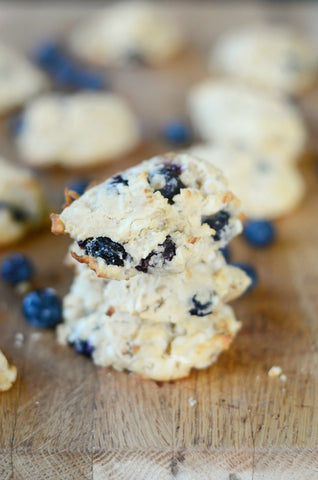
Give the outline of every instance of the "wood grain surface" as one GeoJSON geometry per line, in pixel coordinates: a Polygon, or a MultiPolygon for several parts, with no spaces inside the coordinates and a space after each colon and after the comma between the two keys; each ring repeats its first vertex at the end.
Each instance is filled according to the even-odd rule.
{"type": "MultiPolygon", "coordinates": [[[[0,395],[0,479],[91,480],[314,480],[318,479],[318,364],[318,295],[318,176],[315,171],[315,159],[310,155],[301,165],[309,191],[302,205],[294,214],[277,222],[278,240],[271,248],[255,251],[240,239],[233,241],[233,259],[253,262],[259,271],[260,283],[256,290],[235,303],[235,309],[243,327],[232,347],[208,370],[193,372],[188,379],[166,384],[138,380],[132,375],[94,367],[89,360],[77,355],[71,348],[58,346],[53,332],[35,329],[24,321],[21,312],[21,294],[0,282],[0,347],[18,368],[19,376],[12,390],[0,395]],[[280,365],[288,381],[268,377],[267,372],[274,365],[280,365]],[[22,347],[15,340],[18,332],[24,335],[22,347]],[[191,398],[197,403],[191,407],[191,398]]],[[[186,88],[205,76],[204,54],[215,36],[227,26],[263,19],[278,19],[299,25],[317,37],[318,8],[314,5],[217,4],[176,2],[167,6],[186,28],[192,45],[175,63],[154,71],[136,69],[108,71],[108,76],[114,89],[127,95],[142,119],[146,141],[139,151],[115,164],[83,173],[90,178],[105,176],[169,147],[160,141],[158,129],[166,119],[183,114],[186,88]]],[[[13,5],[0,4],[0,37],[27,50],[43,37],[66,31],[70,24],[94,8],[67,6],[60,3],[46,7],[13,5]]],[[[72,273],[62,263],[69,240],[53,237],[47,228],[1,254],[19,250],[29,255],[36,265],[34,287],[53,286],[62,297],[69,289],[72,273]]],[[[38,173],[53,208],[60,209],[63,186],[67,178],[81,174],[53,170],[38,173]]],[[[304,95],[301,102],[315,140],[318,100],[317,90],[304,95]]],[[[3,122],[0,134],[0,152],[19,161],[3,122]]]]}

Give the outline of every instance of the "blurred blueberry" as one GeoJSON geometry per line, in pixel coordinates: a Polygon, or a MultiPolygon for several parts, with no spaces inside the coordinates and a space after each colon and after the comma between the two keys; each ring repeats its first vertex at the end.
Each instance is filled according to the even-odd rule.
{"type": "Polygon", "coordinates": [[[246,223],[243,234],[246,240],[252,245],[256,247],[262,248],[270,245],[275,240],[276,236],[276,231],[275,227],[271,222],[263,220],[254,220],[246,223]]]}
{"type": "Polygon", "coordinates": [[[73,179],[68,182],[67,183],[67,188],[70,190],[74,191],[80,195],[82,195],[90,182],[90,180],[86,179],[73,179]]]}
{"type": "Polygon", "coordinates": [[[59,46],[58,46],[57,42],[51,41],[47,41],[38,46],[34,49],[32,57],[35,62],[41,66],[49,69],[57,63],[62,53],[59,46]]]}
{"type": "Polygon", "coordinates": [[[251,284],[250,285],[247,289],[245,293],[246,293],[252,290],[257,286],[258,280],[258,275],[255,269],[251,264],[244,262],[233,262],[230,264],[241,269],[249,276],[251,280],[251,284]]]}
{"type": "Polygon", "coordinates": [[[11,284],[16,284],[20,282],[26,281],[30,279],[33,273],[33,266],[29,259],[23,254],[18,253],[8,257],[2,262],[1,269],[1,275],[2,279],[11,284]]]}
{"type": "Polygon", "coordinates": [[[75,349],[77,353],[88,357],[90,358],[92,355],[94,350],[94,346],[90,344],[91,343],[85,340],[76,339],[75,341],[70,344],[75,348],[75,349]]]}
{"type": "Polygon", "coordinates": [[[226,247],[220,248],[220,251],[224,257],[227,263],[228,262],[229,262],[231,258],[231,251],[229,246],[224,246],[226,247]]]}
{"type": "Polygon", "coordinates": [[[189,143],[191,140],[191,131],[189,127],[183,122],[178,120],[176,120],[166,124],[163,129],[163,134],[166,140],[170,143],[176,145],[183,145],[189,143]]]}
{"type": "Polygon", "coordinates": [[[46,328],[51,328],[57,325],[61,321],[62,313],[62,308],[61,303],[54,290],[50,288],[43,288],[31,292],[26,295],[23,300],[23,312],[28,322],[37,327],[46,328]]]}
{"type": "Polygon", "coordinates": [[[15,135],[19,135],[23,130],[25,125],[23,114],[15,114],[8,118],[8,122],[7,124],[10,131],[12,133],[15,135]]]}

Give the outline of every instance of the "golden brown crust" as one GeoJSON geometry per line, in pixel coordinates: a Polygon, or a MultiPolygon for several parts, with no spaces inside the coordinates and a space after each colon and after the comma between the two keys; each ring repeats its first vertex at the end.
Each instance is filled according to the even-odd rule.
{"type": "Polygon", "coordinates": [[[65,231],[65,226],[63,222],[58,214],[52,213],[50,216],[52,223],[51,230],[53,234],[58,235],[63,234],[65,231]]]}
{"type": "Polygon", "coordinates": [[[80,197],[80,194],[73,190],[69,189],[66,187],[64,190],[65,202],[62,207],[62,209],[63,209],[69,206],[72,202],[80,197]]]}

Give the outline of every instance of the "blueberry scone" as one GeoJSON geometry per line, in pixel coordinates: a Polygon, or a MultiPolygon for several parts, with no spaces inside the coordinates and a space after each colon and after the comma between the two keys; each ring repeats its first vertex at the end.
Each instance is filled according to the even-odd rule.
{"type": "Polygon", "coordinates": [[[14,166],[6,160],[0,157],[0,247],[8,245],[22,238],[27,231],[37,228],[43,223],[47,212],[43,192],[39,184],[30,171],[14,166]]]}
{"type": "Polygon", "coordinates": [[[71,52],[83,61],[102,66],[113,65],[120,65],[135,62],[152,65],[163,63],[177,54],[182,47],[183,43],[182,37],[177,27],[171,19],[171,15],[165,15],[162,8],[145,2],[121,2],[108,7],[89,21],[75,28],[71,33],[68,40],[68,46],[71,52]]]}
{"type": "Polygon", "coordinates": [[[189,153],[197,156],[209,162],[216,167],[222,170],[229,182],[229,186],[242,202],[242,209],[247,217],[261,219],[259,218],[273,219],[291,212],[300,202],[304,194],[305,188],[303,178],[294,165],[290,165],[280,161],[261,151],[254,152],[227,145],[209,144],[197,144],[189,149],[189,153]]]}
{"type": "Polygon", "coordinates": [[[128,280],[115,281],[100,278],[85,264],[77,264],[75,278],[70,293],[64,298],[64,312],[67,318],[71,316],[75,318],[90,314],[98,309],[111,315],[115,312],[121,311],[148,321],[178,323],[189,317],[203,317],[209,315],[226,303],[238,297],[246,290],[250,283],[249,277],[239,268],[226,264],[221,252],[217,252],[213,259],[200,261],[187,270],[176,275],[155,275],[147,276],[140,274],[135,276],[128,280]]]}
{"type": "MultiPolygon", "coordinates": [[[[206,368],[214,362],[222,351],[227,349],[240,327],[240,323],[236,319],[231,308],[225,305],[205,316],[189,316],[178,323],[146,321],[135,315],[120,311],[112,312],[111,307],[105,312],[105,303],[101,302],[99,309],[87,310],[84,304],[80,317],[76,307],[74,311],[70,308],[65,309],[64,313],[65,323],[58,327],[58,341],[63,344],[68,343],[74,346],[77,351],[93,358],[95,364],[102,366],[111,366],[117,370],[128,370],[146,378],[167,381],[187,376],[192,368],[206,368]]],[[[78,300],[87,299],[90,291],[87,286],[78,300]]]]}
{"type": "Polygon", "coordinates": [[[305,147],[307,138],[304,122],[297,108],[285,99],[234,81],[226,80],[207,80],[193,88],[189,95],[189,110],[193,125],[204,141],[211,142],[217,142],[254,151],[260,151],[277,158],[278,161],[289,163],[295,162],[303,151],[305,147]]]}
{"type": "Polygon", "coordinates": [[[21,127],[16,137],[16,141],[22,157],[29,164],[44,167],[59,164],[67,168],[82,167],[105,163],[132,151],[140,143],[140,136],[137,119],[123,99],[115,94],[100,92],[81,92],[74,94],[63,94],[53,93],[42,96],[29,103],[26,108],[21,120],[21,127]]]}
{"type": "Polygon", "coordinates": [[[226,33],[218,40],[211,51],[210,60],[210,66],[212,70],[218,69],[228,74],[264,87],[278,90],[288,94],[294,94],[301,93],[315,82],[317,75],[318,60],[317,53],[309,41],[299,33],[287,27],[278,26],[260,25],[226,33]]]}
{"type": "Polygon", "coordinates": [[[6,358],[0,349],[0,392],[9,390],[12,386],[12,385],[15,381],[17,376],[17,370],[15,366],[10,366],[6,358]]]}
{"type": "Polygon", "coordinates": [[[226,181],[220,172],[208,163],[187,154],[177,154],[172,153],[155,157],[123,172],[88,190],[64,209],[60,215],[52,215],[54,234],[67,233],[75,242],[75,246],[72,250],[72,255],[80,262],[88,264],[99,276],[111,279],[124,279],[140,273],[161,274],[182,272],[189,265],[197,262],[203,256],[208,259],[218,249],[226,245],[241,229],[239,201],[229,189],[226,181]]]}
{"type": "Polygon", "coordinates": [[[42,91],[47,87],[47,81],[43,73],[30,63],[24,56],[4,45],[0,44],[0,114],[4,114],[11,110],[24,104],[30,98],[42,91]]]}

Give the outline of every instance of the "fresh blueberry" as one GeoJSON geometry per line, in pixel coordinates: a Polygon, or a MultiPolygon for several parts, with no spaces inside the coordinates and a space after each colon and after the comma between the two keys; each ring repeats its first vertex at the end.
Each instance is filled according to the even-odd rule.
{"type": "Polygon", "coordinates": [[[201,317],[205,316],[210,315],[213,311],[211,307],[213,302],[209,301],[205,303],[203,303],[197,300],[196,296],[195,294],[192,298],[192,302],[194,306],[189,312],[191,316],[192,315],[193,315],[201,317]]]}
{"type": "Polygon", "coordinates": [[[89,180],[85,179],[71,179],[67,184],[67,188],[70,190],[74,191],[80,195],[82,195],[90,182],[89,180]]]}
{"type": "Polygon", "coordinates": [[[276,236],[276,231],[275,227],[271,222],[263,220],[253,220],[255,221],[250,221],[246,223],[244,230],[244,236],[247,241],[252,245],[256,247],[261,247],[259,248],[265,247],[271,244],[275,240],[276,236]]]}
{"type": "Polygon", "coordinates": [[[45,288],[37,290],[28,293],[23,300],[23,312],[27,320],[34,326],[44,328],[51,328],[57,325],[61,321],[62,313],[62,308],[61,303],[54,290],[50,288],[45,288]]]}
{"type": "Polygon", "coordinates": [[[247,263],[236,262],[230,264],[241,269],[250,277],[251,281],[251,285],[247,288],[246,293],[252,290],[257,286],[258,280],[258,276],[257,272],[253,266],[251,264],[247,263]]]}
{"type": "Polygon", "coordinates": [[[29,214],[22,209],[10,203],[4,201],[0,201],[0,210],[7,210],[10,214],[13,219],[17,222],[23,222],[28,220],[29,216],[29,214]]]}
{"type": "Polygon", "coordinates": [[[189,143],[191,140],[191,131],[189,127],[183,122],[178,120],[176,120],[166,124],[163,129],[163,134],[166,140],[170,143],[174,145],[183,145],[189,143]]]}
{"type": "Polygon", "coordinates": [[[71,86],[76,82],[77,78],[77,72],[75,67],[67,59],[61,58],[60,58],[56,64],[54,70],[53,75],[56,81],[62,85],[67,86],[71,86]]]}
{"type": "Polygon", "coordinates": [[[88,238],[83,241],[78,241],[79,248],[85,249],[85,254],[95,257],[99,257],[105,260],[108,265],[124,266],[124,261],[127,257],[127,253],[122,245],[111,240],[109,237],[95,237],[88,238]]]}
{"type": "Polygon", "coordinates": [[[73,81],[74,87],[76,87],[88,90],[101,90],[106,88],[107,84],[104,78],[100,74],[93,72],[81,69],[77,69],[77,71],[73,81]]]}
{"type": "Polygon", "coordinates": [[[214,234],[213,235],[214,240],[219,241],[221,238],[222,231],[224,228],[228,223],[230,216],[230,215],[227,211],[223,210],[221,210],[215,214],[207,217],[203,217],[202,219],[202,223],[207,223],[210,227],[210,228],[214,229],[216,233],[214,234]]]}
{"type": "Polygon", "coordinates": [[[222,254],[227,263],[230,261],[231,257],[231,250],[229,246],[224,246],[226,247],[220,248],[220,251],[222,254]]]}
{"type": "Polygon", "coordinates": [[[149,267],[161,268],[165,263],[171,261],[174,256],[175,256],[176,252],[176,246],[170,236],[167,236],[164,242],[158,245],[160,247],[164,247],[159,251],[153,251],[148,254],[145,258],[141,259],[139,265],[136,266],[136,269],[144,273],[147,273],[149,267]]]}
{"type": "Polygon", "coordinates": [[[165,185],[160,188],[155,188],[154,191],[159,191],[164,197],[168,199],[168,204],[173,204],[173,197],[178,194],[179,194],[181,189],[186,187],[185,186],[179,177],[182,171],[180,165],[175,164],[171,164],[155,170],[150,173],[148,179],[149,183],[153,185],[156,180],[156,175],[164,178],[165,185]]]}
{"type": "Polygon", "coordinates": [[[56,42],[52,41],[48,41],[39,46],[34,50],[33,55],[33,60],[38,64],[46,68],[51,68],[56,65],[61,56],[61,52],[60,48],[56,42]]]}
{"type": "Polygon", "coordinates": [[[1,266],[1,276],[6,282],[14,284],[21,282],[26,281],[30,279],[33,273],[33,268],[32,264],[25,255],[17,253],[9,257],[4,260],[1,266]]]}
{"type": "Polygon", "coordinates": [[[94,350],[94,347],[89,341],[77,339],[74,341],[69,343],[74,347],[74,348],[77,353],[88,357],[91,358],[94,350]]]}
{"type": "Polygon", "coordinates": [[[15,114],[8,118],[7,124],[9,131],[15,135],[19,135],[23,130],[25,125],[24,119],[22,114],[15,114]]]}

